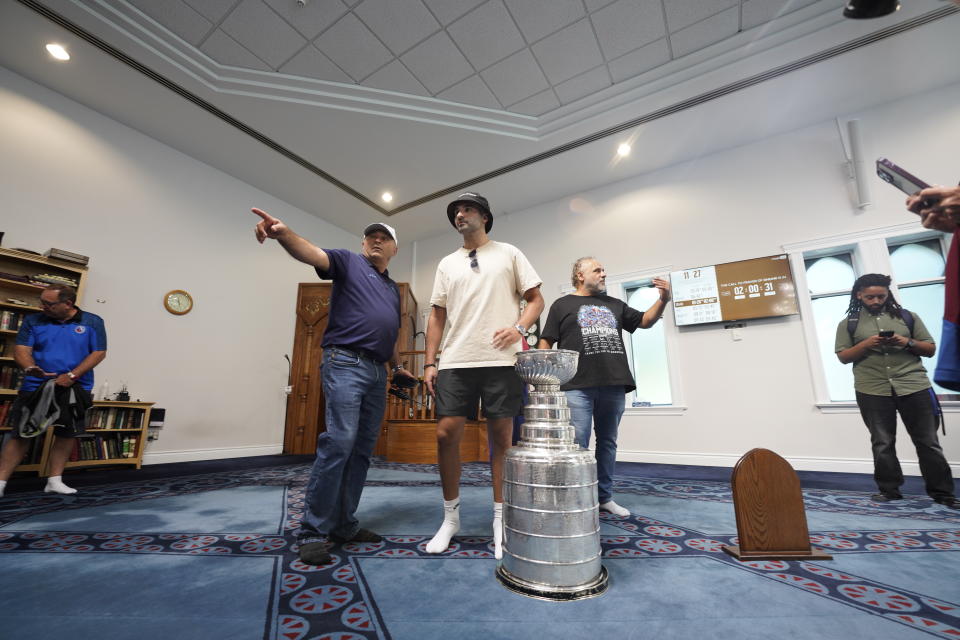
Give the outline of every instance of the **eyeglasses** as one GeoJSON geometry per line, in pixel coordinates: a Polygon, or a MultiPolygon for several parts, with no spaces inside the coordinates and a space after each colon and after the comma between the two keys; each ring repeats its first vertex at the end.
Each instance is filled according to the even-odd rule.
{"type": "Polygon", "coordinates": [[[477,257],[477,251],[478,250],[474,249],[469,252],[468,256],[470,259],[470,268],[476,271],[479,271],[479,267],[477,257]]]}
{"type": "Polygon", "coordinates": [[[56,300],[58,301],[52,301],[52,302],[44,300],[41,299],[39,302],[41,307],[48,308],[52,307],[58,304],[62,304],[62,301],[56,300]]]}

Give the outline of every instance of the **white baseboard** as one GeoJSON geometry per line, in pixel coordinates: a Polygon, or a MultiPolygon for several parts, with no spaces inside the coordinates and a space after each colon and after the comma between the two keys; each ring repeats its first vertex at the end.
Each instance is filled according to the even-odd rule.
{"type": "MultiPolygon", "coordinates": [[[[734,467],[741,456],[730,454],[704,454],[677,452],[634,451],[619,449],[617,453],[617,461],[700,466],[734,467]]],[[[873,459],[851,459],[800,457],[784,457],[795,470],[873,474],[873,459]]],[[[900,461],[904,474],[910,476],[920,476],[919,464],[915,461],[900,461]]],[[[960,474],[960,464],[950,464],[955,478],[960,474]]]]}
{"type": "Polygon", "coordinates": [[[282,454],[282,444],[275,445],[189,450],[158,452],[145,452],[143,459],[144,465],[235,458],[282,454]]]}

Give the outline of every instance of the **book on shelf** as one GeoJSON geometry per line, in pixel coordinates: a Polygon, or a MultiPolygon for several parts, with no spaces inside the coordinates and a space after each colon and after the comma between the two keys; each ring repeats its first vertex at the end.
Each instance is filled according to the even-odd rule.
{"type": "Polygon", "coordinates": [[[0,401],[0,426],[8,426],[7,422],[9,415],[10,410],[14,402],[15,401],[11,399],[0,401]]]}
{"type": "Polygon", "coordinates": [[[121,407],[93,407],[93,415],[88,426],[95,429],[126,429],[139,428],[142,426],[145,410],[141,408],[121,407]]]}
{"type": "Polygon", "coordinates": [[[87,265],[89,262],[89,257],[87,256],[56,248],[49,248],[43,255],[47,257],[63,261],[72,262],[79,265],[87,265]]]}
{"type": "Polygon", "coordinates": [[[16,389],[22,380],[23,374],[22,370],[17,365],[4,363],[0,365],[0,388],[9,389],[16,389]]]}
{"type": "Polygon", "coordinates": [[[133,435],[111,434],[113,435],[99,435],[75,439],[74,448],[69,461],[111,460],[136,457],[137,445],[140,437],[133,435]]]}
{"type": "Polygon", "coordinates": [[[0,330],[18,331],[25,315],[21,312],[8,310],[3,310],[0,314],[0,330]]]}

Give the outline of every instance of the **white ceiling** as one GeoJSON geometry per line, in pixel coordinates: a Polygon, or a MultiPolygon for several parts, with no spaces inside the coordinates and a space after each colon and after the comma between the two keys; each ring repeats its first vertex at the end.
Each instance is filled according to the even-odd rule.
{"type": "Polygon", "coordinates": [[[954,6],[937,0],[907,0],[899,13],[873,21],[843,20],[839,0],[308,0],[302,8],[296,0],[3,0],[0,4],[0,64],[354,233],[387,214],[405,241],[444,232],[446,193],[466,183],[490,197],[495,213],[508,212],[921,91],[960,80],[960,16],[954,6]],[[66,44],[74,58],[67,64],[53,63],[42,49],[50,40],[66,44]],[[634,139],[635,153],[621,162],[612,162],[618,143],[634,139]],[[384,189],[394,192],[393,209],[378,199],[384,189]],[[897,24],[916,27],[893,34],[897,24]]]}
{"type": "Polygon", "coordinates": [[[138,20],[145,30],[168,42],[176,37],[223,65],[350,84],[538,116],[755,27],[767,24],[812,4],[815,0],[776,1],[752,0],[532,0],[306,0],[302,7],[296,0],[178,0],[174,1],[132,0],[128,3],[156,22],[138,20]]]}

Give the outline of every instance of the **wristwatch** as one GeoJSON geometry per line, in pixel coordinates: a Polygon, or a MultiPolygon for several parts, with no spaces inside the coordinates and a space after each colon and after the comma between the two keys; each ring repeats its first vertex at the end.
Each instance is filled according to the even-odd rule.
{"type": "Polygon", "coordinates": [[[66,373],[71,380],[76,380],[77,378],[77,377],[72,371],[70,371],[66,373]]]}
{"type": "Polygon", "coordinates": [[[906,347],[908,349],[912,349],[915,345],[916,344],[915,340],[911,339],[909,339],[907,344],[906,347]]]}
{"type": "Polygon", "coordinates": [[[520,324],[519,323],[514,326],[514,327],[520,334],[522,337],[526,337],[528,333],[527,329],[520,324]]]}

